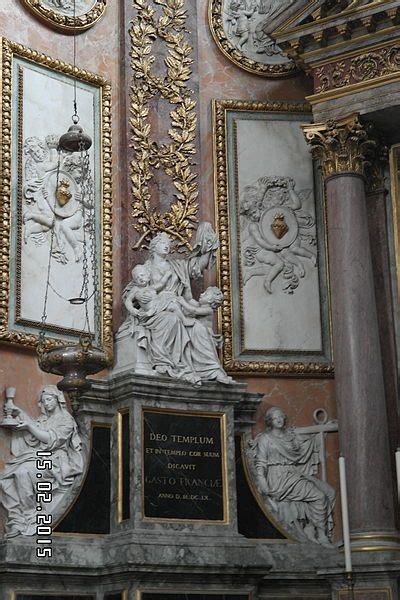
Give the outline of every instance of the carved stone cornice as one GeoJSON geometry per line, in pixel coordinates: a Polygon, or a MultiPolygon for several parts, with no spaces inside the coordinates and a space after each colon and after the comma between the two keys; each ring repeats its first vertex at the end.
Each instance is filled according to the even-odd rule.
{"type": "Polygon", "coordinates": [[[378,146],[378,142],[369,125],[365,125],[359,122],[358,115],[351,115],[347,117],[336,121],[331,120],[324,123],[304,125],[303,129],[307,143],[310,144],[313,157],[320,161],[325,178],[340,173],[354,173],[365,176],[366,167],[371,163],[378,146]]]}
{"type": "Polygon", "coordinates": [[[357,42],[363,48],[389,39],[398,37],[398,25],[400,17],[400,8],[398,0],[362,0],[356,1],[342,0],[338,1],[328,0],[310,0],[309,4],[304,7],[299,2],[297,15],[288,16],[287,22],[275,23],[275,28],[267,32],[290,57],[301,66],[308,68],[313,65],[315,60],[332,57],[332,49],[338,58],[357,42]]]}

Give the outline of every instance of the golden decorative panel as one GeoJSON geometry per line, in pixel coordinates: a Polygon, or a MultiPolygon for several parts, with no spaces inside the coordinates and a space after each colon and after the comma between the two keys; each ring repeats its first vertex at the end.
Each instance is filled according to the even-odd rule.
{"type": "Polygon", "coordinates": [[[74,4],[72,0],[21,0],[23,4],[44,22],[66,33],[70,33],[83,31],[93,26],[103,15],[106,9],[107,4],[107,0],[84,0],[79,3],[77,1],[74,16],[74,4]]]}
{"type": "Polygon", "coordinates": [[[293,0],[284,0],[280,2],[268,3],[262,1],[258,4],[254,2],[247,2],[247,8],[241,3],[234,0],[209,0],[209,25],[214,39],[220,51],[237,66],[249,72],[266,77],[287,77],[297,72],[297,68],[294,62],[286,57],[270,36],[266,32],[268,21],[281,13],[293,4],[293,0]]]}
{"type": "Polygon", "coordinates": [[[221,246],[218,267],[219,285],[225,297],[219,318],[219,326],[224,342],[222,353],[224,369],[231,373],[268,375],[325,376],[332,374],[329,297],[325,224],[325,207],[322,183],[303,138],[301,125],[311,119],[309,105],[304,103],[276,102],[263,103],[231,100],[213,102],[214,132],[214,160],[216,217],[221,246]]]}
{"type": "Polygon", "coordinates": [[[0,340],[33,348],[38,343],[47,278],[50,282],[45,330],[50,346],[78,339],[84,327],[83,306],[73,306],[69,301],[81,289],[82,265],[85,259],[84,248],[88,248],[86,258],[98,276],[99,290],[93,289],[89,301],[89,316],[97,342],[104,346],[110,359],[112,355],[112,191],[111,168],[111,88],[109,83],[99,75],[78,69],[61,61],[2,38],[1,43],[1,134],[0,161],[2,176],[0,184],[0,273],[0,340]],[[80,188],[82,164],[75,154],[67,155],[58,151],[58,139],[71,123],[73,91],[75,81],[83,125],[94,139],[88,155],[88,177],[80,188]],[[100,311],[96,313],[93,303],[94,294],[98,296],[100,311]],[[93,240],[89,239],[92,230],[93,240]]]}
{"type": "Polygon", "coordinates": [[[327,97],[334,97],[334,90],[342,90],[342,95],[353,92],[358,89],[379,85],[398,79],[400,75],[400,46],[391,44],[373,51],[361,53],[353,53],[349,56],[345,56],[338,61],[329,61],[316,67],[313,72],[315,93],[312,98],[319,101],[327,97]]]}
{"type": "Polygon", "coordinates": [[[130,165],[130,172],[132,185],[134,226],[140,237],[134,248],[139,249],[143,242],[159,232],[165,232],[177,242],[178,249],[190,248],[190,240],[197,221],[198,205],[198,191],[197,176],[192,167],[195,152],[197,117],[195,110],[196,104],[188,84],[191,77],[192,51],[186,30],[188,16],[185,0],[134,0],[133,5],[137,12],[130,26],[131,50],[131,64],[133,76],[130,98],[130,120],[134,157],[130,165]],[[153,206],[151,190],[157,171],[161,171],[175,188],[174,199],[167,211],[161,212],[153,206]],[[154,139],[151,102],[165,102],[174,107],[169,114],[168,142],[160,143],[154,139]],[[164,74],[156,66],[156,55],[165,51],[164,74]]]}

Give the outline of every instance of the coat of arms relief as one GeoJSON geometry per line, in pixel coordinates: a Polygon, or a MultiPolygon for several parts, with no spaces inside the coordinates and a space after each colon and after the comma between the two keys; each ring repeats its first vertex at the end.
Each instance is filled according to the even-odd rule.
{"type": "Polygon", "coordinates": [[[243,278],[244,287],[252,277],[264,277],[263,286],[266,294],[272,294],[278,284],[286,294],[293,294],[301,280],[307,281],[307,273],[317,265],[317,246],[315,217],[304,206],[312,196],[312,189],[297,190],[295,181],[292,177],[272,176],[258,178],[255,183],[244,188],[240,202],[240,223],[242,254],[243,278]]]}

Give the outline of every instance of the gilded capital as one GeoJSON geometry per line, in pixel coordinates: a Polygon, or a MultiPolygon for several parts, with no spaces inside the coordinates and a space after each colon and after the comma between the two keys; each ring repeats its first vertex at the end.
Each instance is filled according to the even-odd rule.
{"type": "Polygon", "coordinates": [[[365,167],[369,164],[377,145],[377,140],[369,133],[370,126],[361,124],[356,114],[337,121],[330,120],[325,123],[312,124],[302,126],[306,140],[310,144],[313,157],[320,161],[325,178],[339,173],[350,172],[365,175],[365,167]]]}

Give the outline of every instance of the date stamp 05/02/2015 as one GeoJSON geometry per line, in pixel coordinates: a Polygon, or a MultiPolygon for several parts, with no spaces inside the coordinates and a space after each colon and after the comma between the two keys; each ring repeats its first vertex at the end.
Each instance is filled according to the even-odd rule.
{"type": "Polygon", "coordinates": [[[37,472],[36,476],[38,480],[36,483],[36,500],[37,504],[36,509],[36,556],[39,558],[52,557],[52,516],[48,511],[45,515],[43,512],[47,504],[51,503],[53,499],[53,485],[51,480],[45,480],[46,473],[51,472],[53,465],[51,451],[37,451],[36,456],[37,456],[36,465],[37,472]]]}

